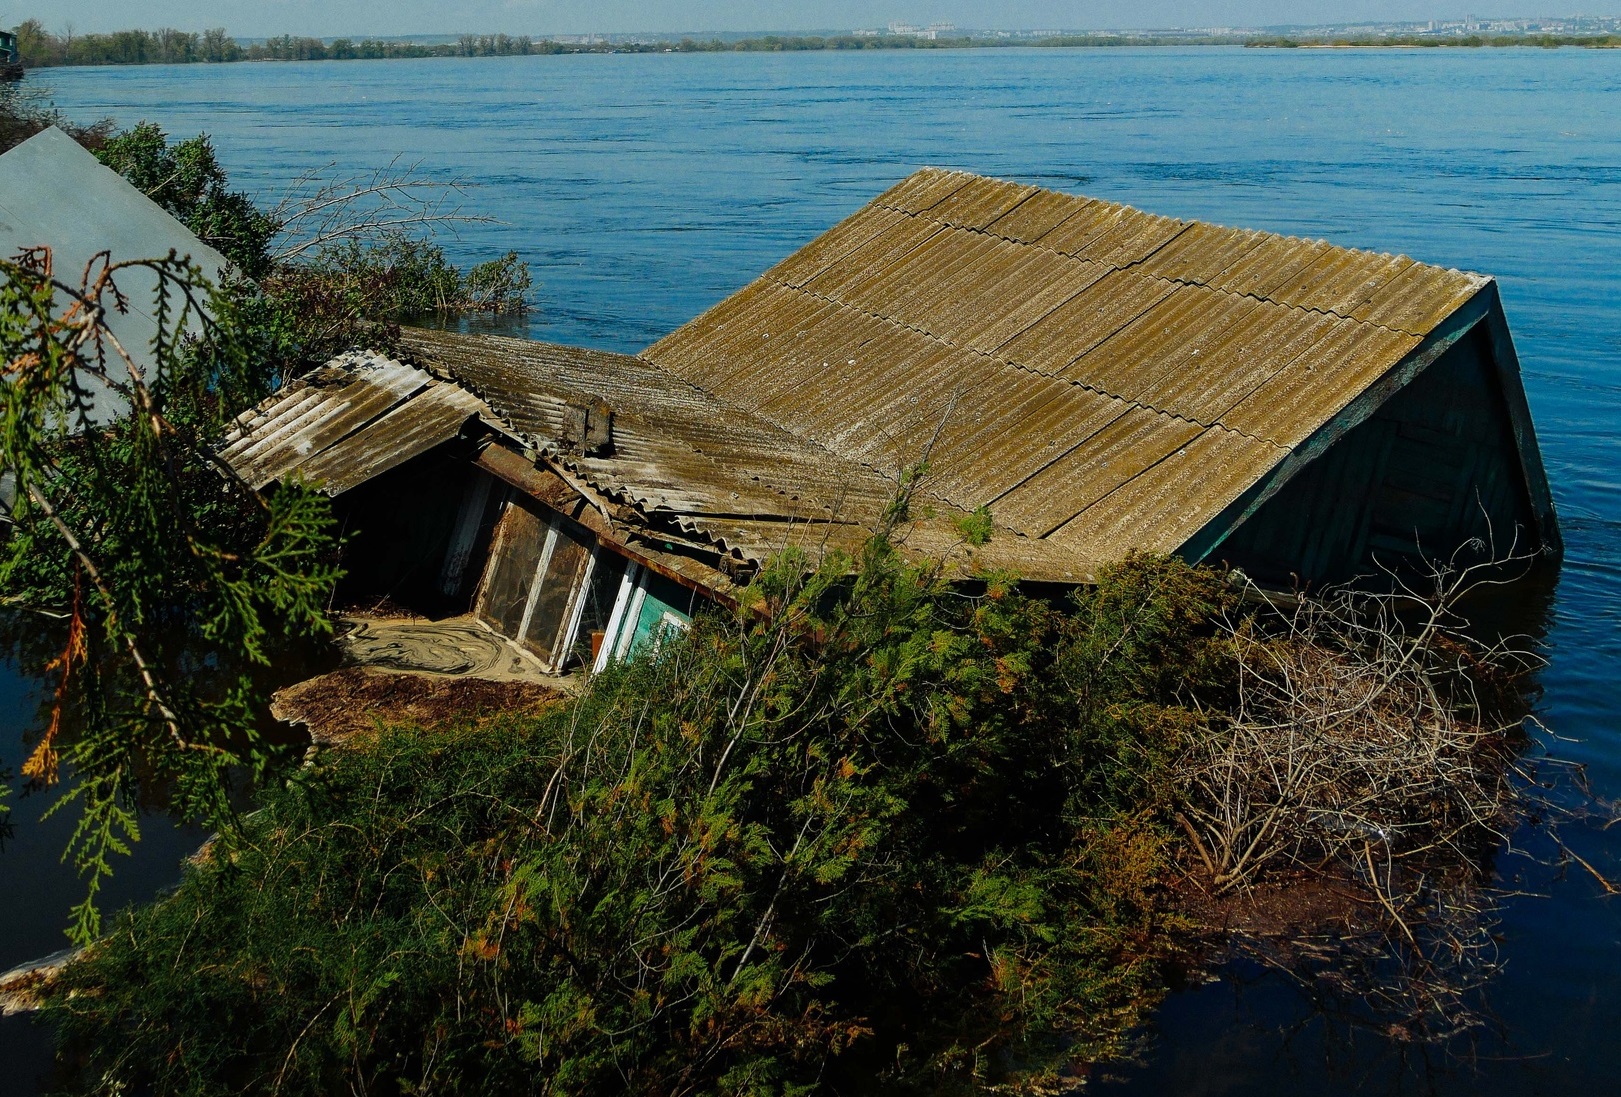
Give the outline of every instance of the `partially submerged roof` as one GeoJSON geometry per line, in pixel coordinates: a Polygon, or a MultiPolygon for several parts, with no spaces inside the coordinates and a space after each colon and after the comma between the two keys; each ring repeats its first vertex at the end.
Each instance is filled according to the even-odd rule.
{"type": "MultiPolygon", "coordinates": [[[[51,249],[54,276],[61,282],[78,287],[92,258],[106,251],[113,261],[166,258],[172,251],[196,264],[206,277],[217,282],[226,260],[140,191],[54,126],[0,155],[0,255],[10,259],[26,249],[43,246],[51,249]]],[[[128,312],[110,310],[105,321],[119,341],[143,367],[158,326],[153,315],[157,275],[147,270],[129,270],[117,276],[118,287],[128,299],[128,312]]],[[[98,418],[111,417],[122,404],[97,405],[98,418]]]]}
{"type": "Polygon", "coordinates": [[[1136,549],[1173,553],[1223,514],[1288,459],[1355,423],[1346,409],[1404,363],[1432,359],[1497,297],[1489,278],[1325,243],[1151,215],[1117,204],[951,171],[925,169],[903,181],[740,291],[649,348],[642,356],[710,393],[883,475],[928,457],[930,492],[960,510],[989,504],[1002,539],[1058,550],[1076,572],[1136,549]]]}
{"type": "MultiPolygon", "coordinates": [[[[1557,548],[1557,528],[1495,283],[1481,276],[1311,241],[1152,216],[1124,206],[932,168],[912,176],[736,294],[636,357],[513,339],[405,329],[400,342],[410,365],[372,355],[349,356],[282,392],[245,418],[225,455],[257,485],[300,470],[336,494],[455,437],[493,431],[503,445],[477,458],[491,472],[537,495],[532,475],[602,513],[608,534],[681,539],[734,560],[760,562],[788,546],[854,548],[881,522],[909,467],[926,464],[922,503],[899,534],[910,549],[975,569],[1010,569],[1034,581],[1087,582],[1098,566],[1136,549],[1206,559],[1283,488],[1354,428],[1396,405],[1390,398],[1454,347],[1473,355],[1484,340],[1486,398],[1519,460],[1499,464],[1519,479],[1542,545],[1557,548]],[[967,550],[960,520],[985,505],[995,522],[989,544],[967,550]],[[612,446],[585,444],[592,416],[612,416],[612,446]]],[[[1472,505],[1467,476],[1437,506],[1449,512],[1472,505]]],[[[1461,469],[1477,476],[1477,459],[1463,452],[1461,469]]]]}

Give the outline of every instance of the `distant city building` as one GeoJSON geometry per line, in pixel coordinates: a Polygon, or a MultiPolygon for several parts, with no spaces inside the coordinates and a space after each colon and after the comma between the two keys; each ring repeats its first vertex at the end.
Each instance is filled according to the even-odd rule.
{"type": "Polygon", "coordinates": [[[909,36],[931,40],[937,39],[940,35],[953,33],[956,29],[954,23],[944,22],[933,23],[926,26],[895,22],[891,22],[888,27],[889,34],[901,36],[909,36]]]}

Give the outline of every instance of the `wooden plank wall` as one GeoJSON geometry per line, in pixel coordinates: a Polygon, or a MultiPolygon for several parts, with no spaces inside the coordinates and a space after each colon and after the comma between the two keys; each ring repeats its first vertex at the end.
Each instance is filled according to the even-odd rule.
{"type": "Polygon", "coordinates": [[[1382,407],[1291,480],[1212,554],[1268,583],[1340,581],[1375,572],[1380,564],[1406,571],[1423,569],[1423,558],[1448,558],[1473,537],[1495,544],[1497,555],[1505,554],[1518,534],[1520,550],[1535,546],[1536,533],[1507,409],[1492,363],[1489,332],[1480,324],[1382,407]]]}

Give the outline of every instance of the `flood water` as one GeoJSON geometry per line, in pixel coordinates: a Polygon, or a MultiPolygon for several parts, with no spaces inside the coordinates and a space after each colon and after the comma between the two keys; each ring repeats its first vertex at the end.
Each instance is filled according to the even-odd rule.
{"type": "MultiPolygon", "coordinates": [[[[540,282],[534,336],[633,352],[720,299],[919,165],[951,166],[1121,201],[1155,212],[1317,237],[1498,275],[1563,526],[1568,555],[1551,596],[1529,592],[1507,612],[1540,636],[1548,659],[1537,710],[1602,798],[1621,799],[1621,705],[1615,690],[1621,638],[1621,50],[1245,50],[1241,48],[605,56],[74,70],[35,74],[74,118],[153,119],[175,135],[211,134],[235,183],[273,199],[308,168],[360,174],[395,163],[467,186],[464,209],[501,223],[465,225],[447,248],[461,262],[518,250],[540,282]]],[[[1325,1019],[1283,980],[1252,971],[1175,995],[1160,1012],[1145,1063],[1106,1092],[1202,1095],[1341,1093],[1543,1095],[1615,1092],[1621,1064],[1621,906],[1579,869],[1565,876],[1506,860],[1530,896],[1510,901],[1501,931],[1506,969],[1489,994],[1502,1029],[1471,1046],[1426,1052],[1325,1019]]],[[[0,967],[56,949],[73,882],[44,857],[61,843],[24,809],[0,862],[0,967]]],[[[150,893],[174,877],[175,855],[195,839],[156,822],[119,894],[150,893]]],[[[36,685],[0,668],[0,765],[16,769],[36,685]]],[[[16,1086],[43,1054],[33,1032],[0,1023],[0,1087],[16,1086]]],[[[1567,830],[1570,846],[1597,867],[1621,875],[1621,828],[1567,830]]]]}

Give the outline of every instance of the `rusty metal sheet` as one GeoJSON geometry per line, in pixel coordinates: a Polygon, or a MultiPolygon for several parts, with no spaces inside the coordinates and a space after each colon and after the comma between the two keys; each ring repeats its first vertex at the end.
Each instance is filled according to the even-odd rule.
{"type": "Polygon", "coordinates": [[[1164,553],[1174,552],[1287,455],[1283,448],[1218,427],[1211,427],[1169,452],[1163,458],[1075,516],[1048,538],[1052,543],[1070,546],[1087,558],[1117,560],[1134,550],[1164,553]]]}
{"type": "Polygon", "coordinates": [[[1139,272],[1197,284],[1207,284],[1236,263],[1272,234],[1236,229],[1200,222],[1193,222],[1181,233],[1143,260],[1139,272]]]}
{"type": "Polygon", "coordinates": [[[907,213],[870,204],[809,243],[765,272],[764,279],[795,287],[802,286],[837,261],[869,240],[912,216],[907,213]]]}
{"type": "Polygon", "coordinates": [[[1481,275],[1414,263],[1371,297],[1367,303],[1353,310],[1353,317],[1375,324],[1420,335],[1426,335],[1492,281],[1481,275]]]}
{"type": "Polygon", "coordinates": [[[1125,405],[1124,410],[1091,436],[991,503],[993,518],[1031,536],[1046,536],[1157,461],[1195,437],[1205,428],[1146,408],[1125,405]]]}
{"type": "Polygon", "coordinates": [[[902,180],[876,199],[874,204],[913,214],[922,213],[932,208],[977,177],[969,173],[935,168],[923,168],[902,180]]]}
{"type": "Polygon", "coordinates": [[[1255,300],[1194,285],[1174,284],[1176,289],[1062,371],[1063,377],[1126,399],[1158,405],[1144,395],[1166,376],[1200,366],[1218,347],[1225,331],[1263,304],[1255,300]]]}
{"type": "Polygon", "coordinates": [[[1317,341],[1222,416],[1223,424],[1286,447],[1295,447],[1420,344],[1420,336],[1352,321],[1339,321],[1331,330],[1331,337],[1317,341]]]}
{"type": "Polygon", "coordinates": [[[978,231],[1015,208],[1031,195],[1037,193],[1038,188],[985,178],[974,178],[967,184],[928,210],[925,217],[956,227],[978,231]]]}
{"type": "Polygon", "coordinates": [[[1231,292],[1263,297],[1332,250],[1332,246],[1322,241],[1268,235],[1218,275],[1208,280],[1210,286],[1231,292]]]}
{"type": "Polygon", "coordinates": [[[1045,190],[1039,190],[1018,205],[986,226],[986,231],[1018,243],[1036,243],[1061,224],[1090,210],[1099,212],[1109,204],[1097,200],[1045,190]]]}
{"type": "Polygon", "coordinates": [[[998,354],[1015,363],[1052,376],[1069,376],[1068,366],[1176,290],[1176,283],[1117,271],[1100,279],[999,349],[998,354]]]}

